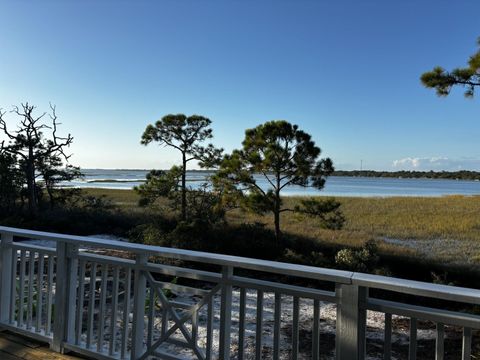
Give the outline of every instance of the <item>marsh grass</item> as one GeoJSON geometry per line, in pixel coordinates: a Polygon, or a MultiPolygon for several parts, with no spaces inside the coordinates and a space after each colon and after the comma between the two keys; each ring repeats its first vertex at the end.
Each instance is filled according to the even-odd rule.
{"type": "MultiPolygon", "coordinates": [[[[288,212],[282,213],[282,230],[291,237],[309,238],[324,246],[335,248],[348,247],[361,247],[368,239],[382,239],[386,238],[400,240],[398,245],[379,242],[380,251],[385,254],[406,257],[416,256],[420,259],[427,258],[438,262],[480,264],[480,196],[447,196],[443,197],[411,197],[365,198],[341,197],[337,199],[342,203],[342,209],[347,220],[343,229],[339,231],[323,229],[316,219],[288,212]],[[407,245],[414,239],[425,244],[425,249],[419,252],[411,246],[402,246],[402,241],[407,245]],[[433,243],[438,246],[429,246],[433,243]]],[[[104,196],[115,204],[136,211],[145,211],[137,207],[138,195],[134,192],[129,190],[87,189],[89,195],[104,196]]],[[[231,224],[254,223],[263,223],[268,228],[273,229],[273,217],[268,214],[263,216],[239,210],[234,210],[227,213],[227,219],[231,224]]],[[[302,198],[296,197],[286,197],[283,204],[292,208],[302,198]]]]}
{"type": "Polygon", "coordinates": [[[128,190],[118,189],[112,189],[92,188],[88,188],[83,190],[85,194],[97,197],[103,197],[111,202],[116,205],[124,207],[137,208],[138,206],[139,196],[135,191],[127,189],[128,190]]]}

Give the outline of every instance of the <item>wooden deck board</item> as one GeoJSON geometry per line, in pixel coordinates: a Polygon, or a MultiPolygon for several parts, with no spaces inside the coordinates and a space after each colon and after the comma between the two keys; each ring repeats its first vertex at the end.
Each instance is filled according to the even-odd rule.
{"type": "Polygon", "coordinates": [[[0,359],[3,360],[73,360],[86,359],[75,356],[59,354],[54,352],[49,349],[48,344],[39,343],[30,339],[27,339],[21,336],[7,332],[0,332],[0,359]]]}

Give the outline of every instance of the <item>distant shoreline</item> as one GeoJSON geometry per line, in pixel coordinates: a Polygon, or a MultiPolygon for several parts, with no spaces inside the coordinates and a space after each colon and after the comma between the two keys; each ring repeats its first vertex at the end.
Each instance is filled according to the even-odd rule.
{"type": "MultiPolygon", "coordinates": [[[[457,171],[386,171],[364,170],[337,170],[330,176],[347,177],[385,178],[421,179],[432,179],[455,180],[465,180],[480,181],[480,171],[461,170],[457,171]]],[[[94,169],[86,168],[82,170],[87,172],[96,171],[117,171],[140,172],[147,172],[151,170],[147,169],[94,169]]],[[[208,174],[214,172],[215,170],[192,169],[187,171],[191,173],[208,174]]],[[[131,180],[123,180],[107,181],[107,179],[100,179],[88,181],[93,183],[110,182],[131,182],[131,180]]]]}

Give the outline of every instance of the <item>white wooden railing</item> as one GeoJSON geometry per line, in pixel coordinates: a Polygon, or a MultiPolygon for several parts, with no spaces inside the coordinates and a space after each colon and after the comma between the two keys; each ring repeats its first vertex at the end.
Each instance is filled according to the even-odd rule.
{"type": "Polygon", "coordinates": [[[146,359],[152,357],[164,359],[205,359],[322,358],[320,343],[322,338],[321,309],[331,303],[336,305],[335,332],[335,349],[330,356],[339,359],[366,359],[366,319],[368,311],[384,313],[383,359],[390,359],[392,352],[392,315],[400,315],[410,320],[409,359],[415,359],[417,352],[417,320],[427,320],[436,323],[436,346],[432,350],[437,359],[443,359],[445,351],[458,352],[458,358],[471,359],[472,330],[480,329],[480,317],[470,313],[420,306],[416,297],[444,300],[464,305],[463,309],[480,304],[480,291],[357,273],[215,254],[142,245],[124,242],[0,227],[1,242],[0,327],[39,340],[49,342],[52,349],[59,352],[72,351],[99,359],[146,359]],[[462,346],[458,349],[444,349],[445,326],[455,326],[463,329],[462,346]],[[410,302],[387,301],[371,296],[380,290],[391,295],[406,294],[414,296],[410,302]],[[56,246],[35,246],[24,239],[48,240],[56,246]],[[300,327],[310,328],[311,340],[300,339],[300,327]],[[253,329],[248,328],[247,316],[253,312],[255,317],[253,329]],[[264,307],[266,299],[273,299],[273,309],[264,307]],[[285,322],[290,324],[289,336],[285,338],[285,322]],[[272,324],[273,333],[265,333],[266,324],[272,324]],[[191,296],[170,296],[170,292],[191,296]],[[106,248],[108,255],[98,252],[106,248]],[[311,311],[299,311],[308,307],[311,311]]]}

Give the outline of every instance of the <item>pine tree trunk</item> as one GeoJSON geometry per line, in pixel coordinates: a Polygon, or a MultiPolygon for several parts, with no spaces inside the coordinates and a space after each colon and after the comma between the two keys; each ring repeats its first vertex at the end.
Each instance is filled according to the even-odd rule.
{"type": "Polygon", "coordinates": [[[280,196],[280,174],[281,173],[277,172],[277,177],[276,182],[277,187],[275,190],[275,197],[274,214],[275,236],[277,244],[279,244],[281,239],[280,222],[280,205],[281,207],[280,201],[281,203],[280,196]]]}
{"type": "Polygon", "coordinates": [[[280,214],[279,210],[276,205],[276,207],[274,213],[275,232],[275,236],[277,243],[279,243],[281,239],[280,222],[280,214]]]}
{"type": "Polygon", "coordinates": [[[182,153],[183,159],[183,163],[182,161],[183,166],[182,171],[182,180],[181,178],[182,183],[182,187],[181,210],[181,217],[182,221],[186,220],[186,169],[186,156],[185,152],[182,153]]]}
{"type": "Polygon", "coordinates": [[[30,157],[27,161],[27,181],[28,203],[28,207],[30,216],[35,216],[37,211],[37,201],[36,197],[35,178],[35,168],[32,160],[30,157]]]}

